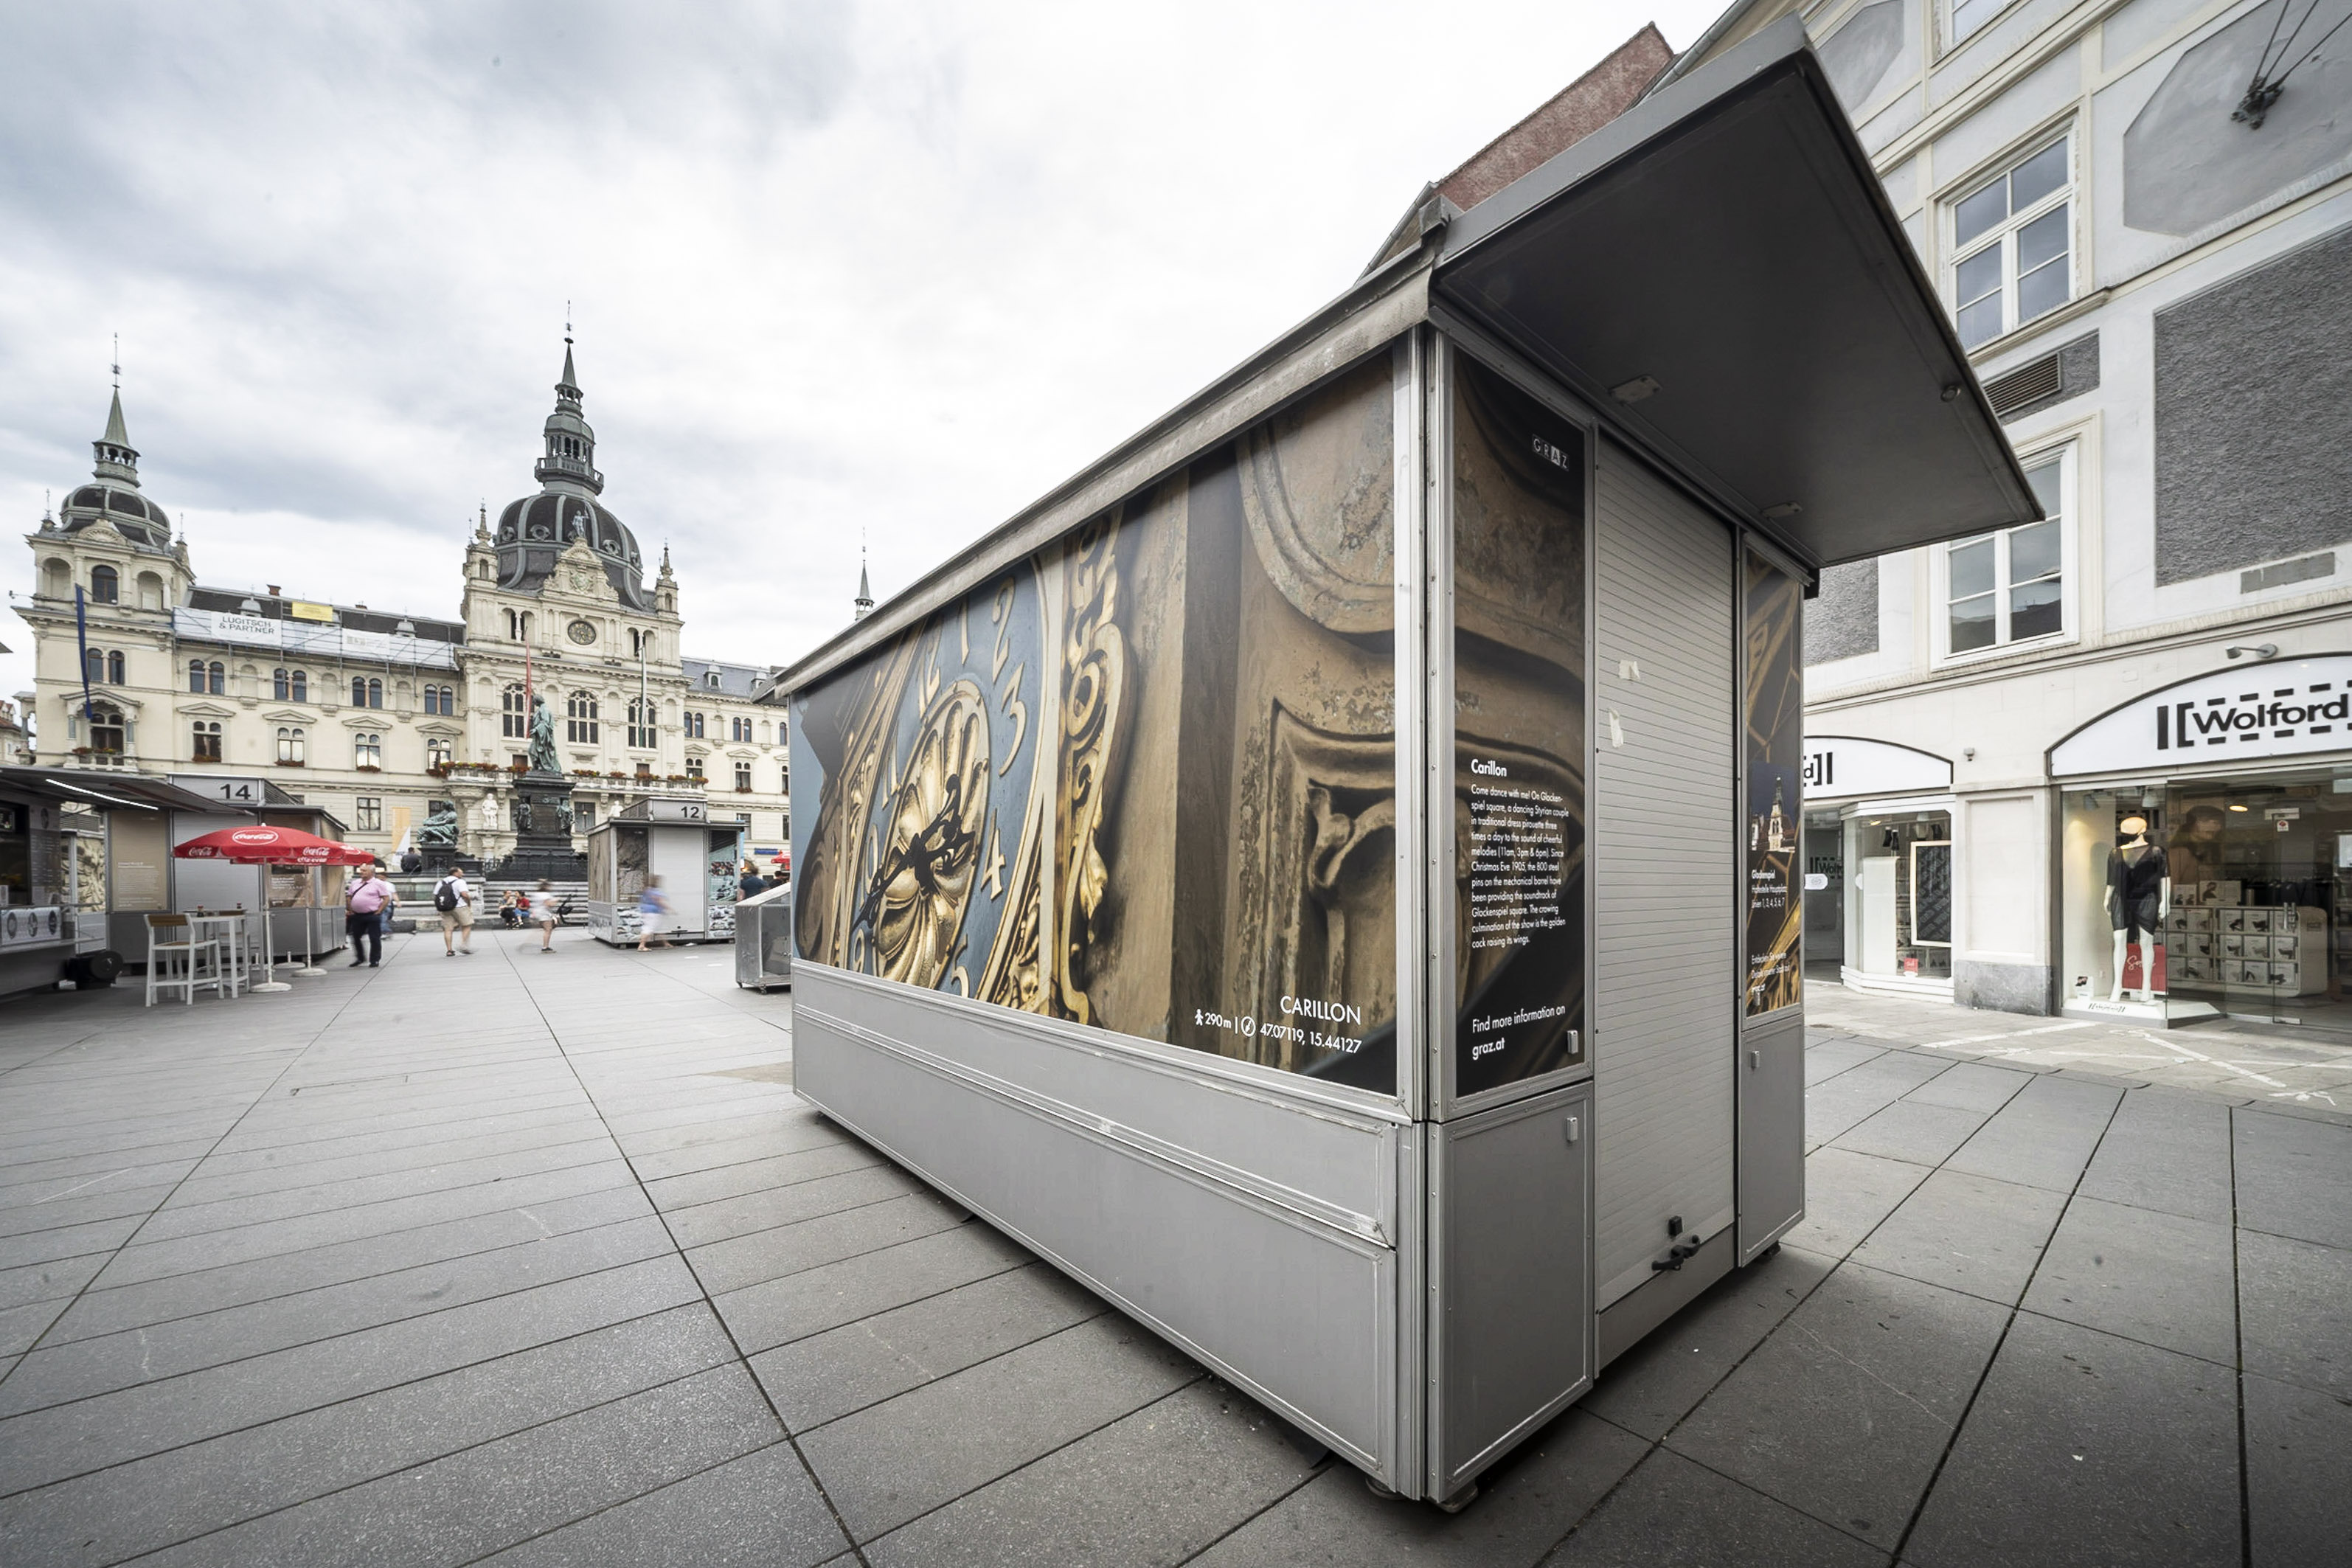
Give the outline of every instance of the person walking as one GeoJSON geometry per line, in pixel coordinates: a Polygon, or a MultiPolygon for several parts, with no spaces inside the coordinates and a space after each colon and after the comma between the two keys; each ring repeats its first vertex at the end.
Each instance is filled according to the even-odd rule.
{"type": "Polygon", "coordinates": [[[394,897],[394,890],[373,866],[354,875],[345,887],[346,929],[354,954],[352,967],[379,965],[381,960],[384,911],[394,897]]]}
{"type": "Polygon", "coordinates": [[[740,899],[747,900],[764,890],[769,884],[759,873],[756,862],[748,859],[743,862],[741,875],[739,880],[739,894],[740,899]]]}
{"type": "Polygon", "coordinates": [[[541,879],[530,897],[530,920],[539,927],[542,936],[542,952],[552,952],[552,937],[558,920],[557,902],[549,879],[541,879]]]}
{"type": "Polygon", "coordinates": [[[474,894],[461,870],[453,868],[441,879],[435,888],[433,902],[439,918],[445,943],[445,956],[470,955],[470,938],[476,917],[474,894]],[[453,937],[462,939],[462,946],[453,942],[453,937]]]}
{"type": "Polygon", "coordinates": [[[641,933],[636,952],[648,952],[648,943],[656,938],[663,938],[659,944],[665,948],[670,945],[665,938],[671,901],[661,888],[659,876],[649,876],[638,897],[641,933]]]}

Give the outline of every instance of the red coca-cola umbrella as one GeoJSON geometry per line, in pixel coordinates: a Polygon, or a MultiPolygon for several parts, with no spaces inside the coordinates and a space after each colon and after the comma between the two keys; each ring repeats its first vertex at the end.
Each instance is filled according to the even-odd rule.
{"type": "Polygon", "coordinates": [[[289,826],[253,826],[219,829],[177,845],[173,852],[177,858],[219,859],[241,863],[294,866],[367,865],[374,859],[372,852],[331,841],[289,826]]]}

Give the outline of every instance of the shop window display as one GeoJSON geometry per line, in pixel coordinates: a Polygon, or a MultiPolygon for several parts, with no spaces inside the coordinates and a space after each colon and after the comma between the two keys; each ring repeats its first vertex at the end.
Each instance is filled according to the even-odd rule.
{"type": "Polygon", "coordinates": [[[1933,810],[1906,813],[1882,812],[1851,818],[1846,822],[1843,966],[1864,977],[1948,981],[1951,973],[1953,904],[1952,846],[1949,812],[1933,810]]]}
{"type": "Polygon", "coordinates": [[[2172,1021],[2212,1013],[2352,1028],[2340,987],[2336,933],[2352,859],[2352,779],[2285,774],[2253,778],[2125,785],[2068,793],[2065,798],[2065,916],[2070,1006],[2156,1005],[2172,1021]]]}

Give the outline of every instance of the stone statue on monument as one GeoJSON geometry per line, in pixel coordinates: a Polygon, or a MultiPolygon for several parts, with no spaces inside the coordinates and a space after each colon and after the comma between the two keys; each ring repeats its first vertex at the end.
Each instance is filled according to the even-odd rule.
{"type": "Polygon", "coordinates": [[[555,749],[554,722],[544,698],[534,694],[532,704],[528,765],[530,772],[554,773],[562,772],[555,749]]]}

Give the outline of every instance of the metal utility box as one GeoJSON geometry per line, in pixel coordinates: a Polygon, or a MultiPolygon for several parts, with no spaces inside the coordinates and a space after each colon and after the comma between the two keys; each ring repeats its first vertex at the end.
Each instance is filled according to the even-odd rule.
{"type": "Polygon", "coordinates": [[[640,797],[615,812],[588,833],[586,906],[590,931],[596,939],[613,945],[635,944],[643,930],[637,903],[649,877],[658,877],[672,906],[667,938],[677,941],[729,941],[733,937],[742,835],[740,824],[713,824],[706,802],[698,796],[640,797]]]}
{"type": "Polygon", "coordinates": [[[1609,1361],[1721,1275],[1761,1253],[1803,1213],[1801,931],[1801,602],[1821,566],[2034,518],[2026,483],[1847,121],[1791,18],[1643,102],[1465,213],[1433,200],[1358,286],[1280,341],[789,670],[797,1088],[832,1116],[1402,1494],[1447,1500],[1602,1376],[1609,1361]]]}
{"type": "Polygon", "coordinates": [[[766,991],[774,986],[791,985],[793,951],[792,891],[789,885],[777,885],[740,901],[735,906],[735,979],[739,986],[766,991]]]}

